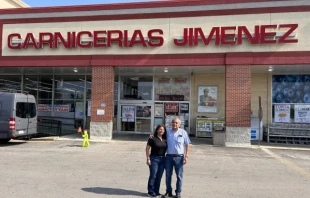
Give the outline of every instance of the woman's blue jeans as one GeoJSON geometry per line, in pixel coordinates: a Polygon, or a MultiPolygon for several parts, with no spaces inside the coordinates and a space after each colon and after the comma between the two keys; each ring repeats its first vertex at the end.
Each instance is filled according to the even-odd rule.
{"type": "Polygon", "coordinates": [[[165,166],[165,157],[163,156],[150,156],[151,165],[149,166],[150,174],[148,182],[148,193],[151,194],[159,194],[159,192],[161,181],[165,166]]]}

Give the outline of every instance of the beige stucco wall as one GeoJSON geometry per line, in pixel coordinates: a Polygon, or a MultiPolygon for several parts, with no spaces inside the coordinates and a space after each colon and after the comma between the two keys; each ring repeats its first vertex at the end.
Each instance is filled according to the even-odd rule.
{"type": "Polygon", "coordinates": [[[271,111],[271,75],[266,73],[267,74],[252,74],[251,93],[251,108],[253,112],[254,117],[258,117],[259,101],[259,96],[261,96],[261,101],[263,112],[263,125],[268,124],[270,123],[271,111]]]}
{"type": "Polygon", "coordinates": [[[213,53],[236,52],[246,52],[291,51],[307,51],[310,46],[310,40],[308,36],[310,32],[310,27],[308,23],[310,16],[310,12],[300,12],[296,13],[273,13],[245,15],[211,16],[200,17],[149,19],[101,21],[52,23],[4,24],[2,45],[3,49],[2,54],[5,56],[15,55],[13,56],[48,55],[79,55],[102,54],[173,54],[196,53],[213,53]],[[114,44],[111,48],[66,49],[62,47],[55,49],[50,49],[46,47],[42,49],[34,49],[30,48],[21,50],[12,50],[7,48],[7,38],[10,33],[20,33],[24,38],[27,33],[32,33],[36,35],[40,32],[59,32],[64,33],[74,31],[115,30],[128,30],[130,36],[134,30],[139,29],[143,32],[144,36],[147,36],[147,31],[151,29],[156,29],[161,28],[164,32],[163,37],[165,41],[164,45],[160,47],[145,47],[135,46],[131,48],[125,47],[121,48],[114,44]],[[225,26],[247,26],[250,31],[254,33],[254,25],[282,24],[292,24],[290,23],[300,24],[296,31],[299,42],[287,44],[267,44],[251,45],[245,38],[242,45],[222,45],[214,46],[214,39],[210,45],[206,46],[201,43],[197,46],[187,47],[189,46],[178,47],[173,44],[174,37],[183,35],[183,28],[191,28],[200,27],[204,30],[206,35],[208,35],[212,27],[225,26]]]}
{"type": "Polygon", "coordinates": [[[19,0],[1,0],[0,3],[0,9],[11,8],[19,8],[30,7],[27,5],[23,2],[19,0]]]}
{"type": "Polygon", "coordinates": [[[199,116],[203,116],[215,118],[221,118],[225,117],[225,73],[220,73],[216,74],[193,74],[191,81],[191,106],[190,110],[191,116],[191,120],[190,124],[191,128],[190,133],[195,135],[196,131],[196,117],[199,116]],[[198,87],[201,85],[211,85],[218,86],[218,112],[216,113],[197,113],[198,87]]]}

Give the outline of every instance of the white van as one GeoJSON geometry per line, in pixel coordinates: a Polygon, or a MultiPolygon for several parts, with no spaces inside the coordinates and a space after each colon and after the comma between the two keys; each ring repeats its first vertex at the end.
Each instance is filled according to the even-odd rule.
{"type": "Polygon", "coordinates": [[[20,93],[12,93],[0,92],[0,142],[7,142],[13,139],[17,139],[25,136],[30,137],[37,133],[37,114],[36,103],[35,99],[33,95],[24,94],[20,93]]]}

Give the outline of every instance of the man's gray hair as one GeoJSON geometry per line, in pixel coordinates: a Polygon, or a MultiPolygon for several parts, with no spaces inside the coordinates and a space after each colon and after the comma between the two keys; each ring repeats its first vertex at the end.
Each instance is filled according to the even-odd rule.
{"type": "Polygon", "coordinates": [[[177,122],[181,123],[181,121],[178,117],[176,118],[175,118],[171,121],[174,122],[179,121],[177,122]]]}

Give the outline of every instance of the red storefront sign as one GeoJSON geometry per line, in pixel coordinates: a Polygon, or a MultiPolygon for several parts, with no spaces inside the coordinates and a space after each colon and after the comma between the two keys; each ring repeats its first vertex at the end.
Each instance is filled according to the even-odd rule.
{"type": "Polygon", "coordinates": [[[174,79],[175,83],[187,83],[187,78],[176,78],[174,79]]]}
{"type": "MultiPolygon", "coordinates": [[[[137,45],[145,47],[158,47],[163,46],[164,42],[164,31],[161,29],[151,29],[145,34],[140,30],[134,30],[133,33],[129,33],[128,30],[101,30],[91,31],[69,32],[64,33],[56,32],[41,32],[37,34],[31,33],[27,33],[25,37],[23,37],[18,33],[9,34],[7,38],[7,46],[11,49],[24,49],[29,48],[42,49],[44,45],[53,48],[57,48],[61,45],[66,48],[97,48],[110,47],[117,44],[120,47],[133,47],[137,45]]],[[[258,25],[254,26],[254,32],[250,33],[249,29],[245,26],[234,26],[214,27],[208,32],[200,28],[183,28],[183,35],[173,40],[174,46],[186,46],[209,45],[211,40],[215,40],[213,45],[239,45],[243,43],[243,39],[247,39],[250,44],[265,44],[288,43],[297,43],[298,39],[293,35],[294,31],[298,28],[298,24],[276,24],[272,25],[258,25]]]]}
{"type": "Polygon", "coordinates": [[[177,103],[165,103],[165,112],[174,113],[178,113],[179,111],[179,104],[177,103]]]}

